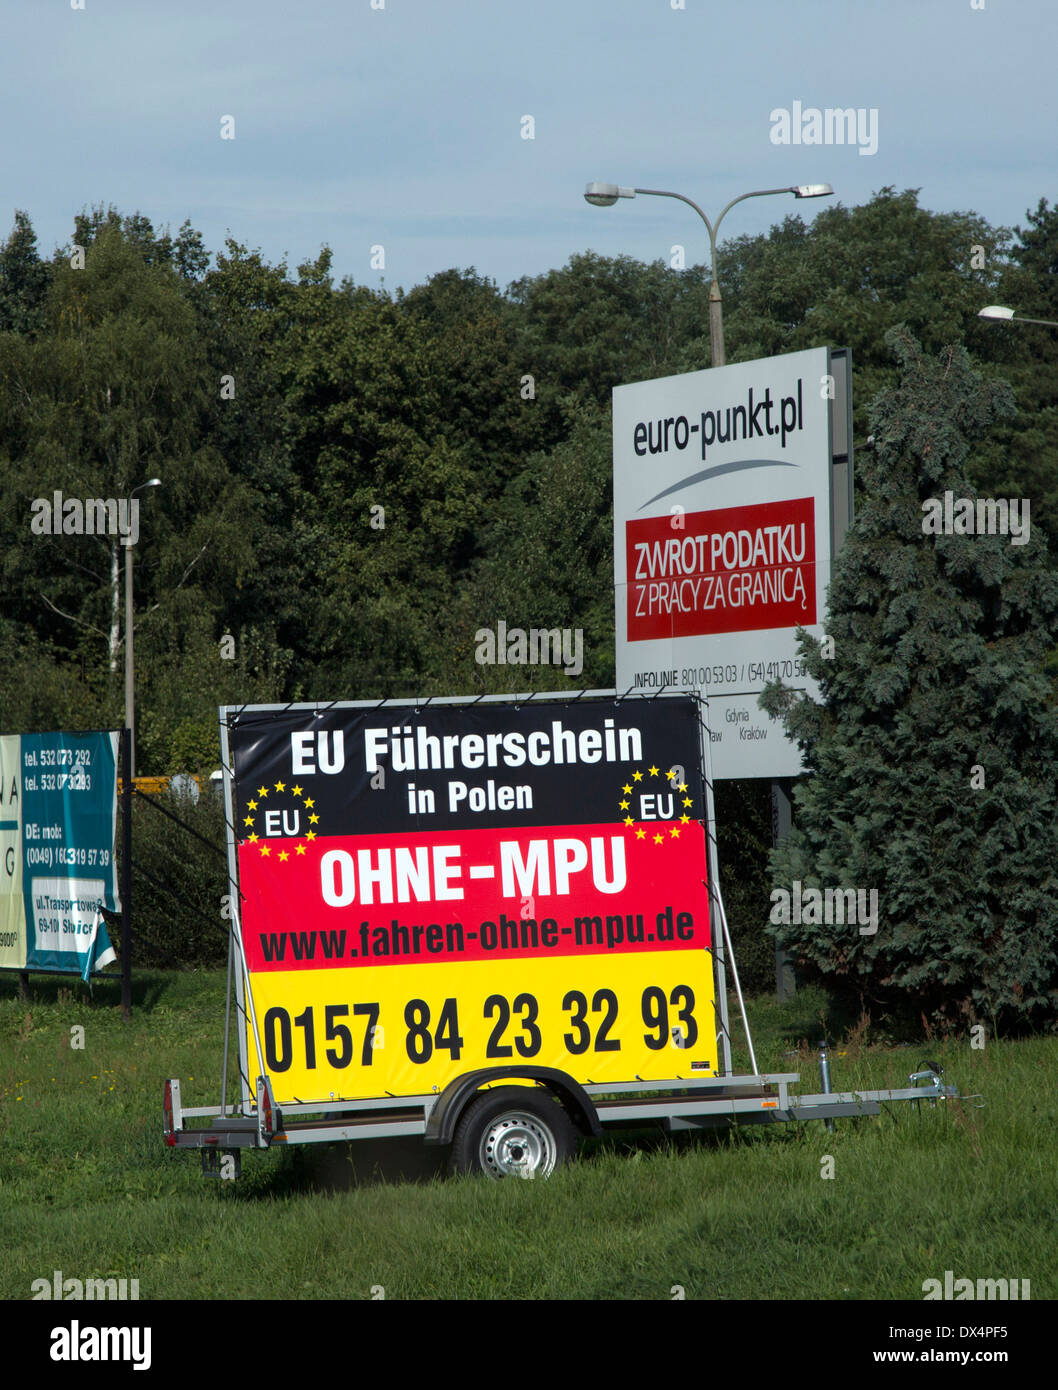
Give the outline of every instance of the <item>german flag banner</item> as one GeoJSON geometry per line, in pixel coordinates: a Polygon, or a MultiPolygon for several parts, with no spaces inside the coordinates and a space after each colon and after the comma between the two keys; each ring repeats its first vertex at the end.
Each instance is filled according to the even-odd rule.
{"type": "MultiPolygon", "coordinates": [[[[428,1093],[472,1068],[526,1061],[562,1069],[584,1083],[715,1074],[717,1064],[698,704],[693,698],[594,698],[498,702],[313,706],[227,711],[243,943],[267,1071],[280,1102],[428,1093]]],[[[252,1068],[258,1052],[250,1029],[247,1043],[252,1068]]]]}

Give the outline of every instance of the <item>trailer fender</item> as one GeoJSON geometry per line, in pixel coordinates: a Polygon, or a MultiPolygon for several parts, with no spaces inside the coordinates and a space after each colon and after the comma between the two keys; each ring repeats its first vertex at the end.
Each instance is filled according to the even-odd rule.
{"type": "Polygon", "coordinates": [[[453,1080],[442,1092],[427,1121],[423,1142],[434,1145],[447,1145],[451,1143],[461,1113],[483,1085],[498,1080],[516,1078],[537,1081],[555,1094],[576,1127],[585,1134],[596,1137],[602,1134],[602,1128],[593,1102],[581,1085],[568,1074],[558,1069],[523,1064],[475,1069],[453,1080]]]}

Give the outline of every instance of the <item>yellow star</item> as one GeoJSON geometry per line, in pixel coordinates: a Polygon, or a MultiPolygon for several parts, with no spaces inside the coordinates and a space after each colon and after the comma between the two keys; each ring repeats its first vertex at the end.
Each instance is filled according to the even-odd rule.
{"type": "Polygon", "coordinates": [[[318,815],[314,813],[309,818],[311,824],[318,823],[319,819],[318,815]]]}
{"type": "Polygon", "coordinates": [[[630,803],[626,800],[622,800],[619,804],[619,808],[627,810],[630,803]]]}
{"type": "Polygon", "coordinates": [[[625,794],[630,794],[632,790],[632,786],[627,784],[622,787],[622,792],[625,794]]]}
{"type": "Polygon", "coordinates": [[[644,839],[646,834],[645,830],[641,827],[636,830],[636,839],[644,839]]]}
{"type": "Polygon", "coordinates": [[[303,856],[306,852],[305,847],[300,844],[296,846],[296,855],[303,856]]]}
{"type": "Polygon", "coordinates": [[[629,816],[625,818],[623,823],[628,827],[631,827],[634,823],[633,819],[629,816]]]}
{"type": "Polygon", "coordinates": [[[643,776],[642,772],[637,770],[633,776],[633,780],[637,782],[641,780],[643,776]]]}
{"type": "Polygon", "coordinates": [[[663,837],[660,833],[653,836],[653,842],[655,845],[663,843],[663,837]]]}
{"type": "Polygon", "coordinates": [[[683,798],[682,804],[689,807],[693,804],[691,798],[683,798]]]}
{"type": "Polygon", "coordinates": [[[284,850],[281,850],[278,857],[281,862],[287,862],[290,856],[288,852],[284,850]]]}
{"type": "Polygon", "coordinates": [[[263,857],[269,857],[271,852],[270,848],[267,844],[261,844],[261,853],[263,857]]]}
{"type": "Polygon", "coordinates": [[[275,789],[277,792],[281,792],[285,790],[285,785],[281,780],[275,784],[275,789]]]}
{"type": "Polygon", "coordinates": [[[650,775],[654,776],[658,775],[659,769],[655,766],[652,765],[649,770],[650,775]]]}
{"type": "Polygon", "coordinates": [[[263,798],[263,797],[267,797],[268,793],[267,787],[263,786],[258,789],[258,795],[263,798]]]}
{"type": "Polygon", "coordinates": [[[314,799],[310,798],[305,798],[305,805],[307,808],[311,808],[315,805],[314,799]]]}
{"type": "Polygon", "coordinates": [[[248,843],[255,844],[257,843],[259,836],[258,838],[255,833],[248,836],[248,843]]]}
{"type": "Polygon", "coordinates": [[[296,785],[291,788],[293,795],[298,796],[302,795],[302,789],[300,785],[296,785]]]}
{"type": "Polygon", "coordinates": [[[316,838],[316,833],[312,831],[307,832],[306,838],[311,842],[316,838]]]}
{"type": "Polygon", "coordinates": [[[252,827],[253,823],[253,817],[248,816],[244,818],[244,825],[252,827]]]}
{"type": "Polygon", "coordinates": [[[679,791],[683,792],[687,792],[687,783],[680,783],[678,789],[679,791]]]}
{"type": "Polygon", "coordinates": [[[673,780],[674,774],[673,770],[671,768],[665,775],[665,779],[670,782],[673,780]]]}
{"type": "Polygon", "coordinates": [[[257,803],[255,800],[251,800],[247,803],[248,809],[253,810],[257,808],[257,803]]]}
{"type": "Polygon", "coordinates": [[[681,816],[680,821],[681,824],[685,824],[689,823],[690,819],[686,814],[681,816]]]}
{"type": "Polygon", "coordinates": [[[670,835],[674,838],[678,838],[680,833],[680,827],[677,825],[673,825],[670,829],[670,835]]]}

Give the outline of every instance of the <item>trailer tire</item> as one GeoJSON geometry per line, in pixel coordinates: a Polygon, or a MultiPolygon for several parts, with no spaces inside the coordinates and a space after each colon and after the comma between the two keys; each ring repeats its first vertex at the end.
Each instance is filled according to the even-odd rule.
{"type": "Polygon", "coordinates": [[[468,1105],[459,1120],[454,1133],[449,1162],[452,1174],[484,1174],[494,1179],[512,1176],[527,1178],[548,1177],[557,1168],[568,1162],[576,1152],[577,1132],[561,1104],[547,1091],[520,1086],[507,1086],[484,1091],[468,1105]]]}

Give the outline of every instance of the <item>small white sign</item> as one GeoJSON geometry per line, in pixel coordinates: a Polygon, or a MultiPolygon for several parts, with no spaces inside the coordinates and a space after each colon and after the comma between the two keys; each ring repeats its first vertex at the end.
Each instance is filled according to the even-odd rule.
{"type": "Polygon", "coordinates": [[[75,952],[83,957],[88,954],[94,941],[100,918],[100,906],[105,897],[106,885],[102,879],[34,878],[31,884],[31,899],[37,952],[75,952]]]}

